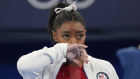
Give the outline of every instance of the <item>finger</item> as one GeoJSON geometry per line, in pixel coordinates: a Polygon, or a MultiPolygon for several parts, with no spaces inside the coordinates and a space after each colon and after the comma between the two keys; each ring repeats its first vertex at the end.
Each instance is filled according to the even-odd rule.
{"type": "Polygon", "coordinates": [[[82,51],[81,57],[84,62],[87,63],[88,63],[88,54],[87,54],[85,49],[81,49],[82,51]]]}
{"type": "Polygon", "coordinates": [[[84,51],[80,49],[84,49],[88,47],[88,46],[82,44],[78,44],[76,45],[75,46],[75,50],[76,50],[78,54],[78,58],[80,54],[81,56],[81,53],[84,51]]]}
{"type": "Polygon", "coordinates": [[[79,47],[75,47],[75,49],[77,52],[76,53],[78,57],[80,57],[82,52],[82,51],[79,47]]]}
{"type": "Polygon", "coordinates": [[[76,54],[71,52],[69,52],[68,54],[67,52],[66,58],[69,60],[74,60],[72,59],[76,58],[76,54]]]}
{"type": "Polygon", "coordinates": [[[88,59],[85,57],[83,53],[81,55],[81,59],[87,64],[88,63],[88,59]]]}
{"type": "Polygon", "coordinates": [[[71,60],[80,67],[82,66],[81,62],[79,60],[75,59],[71,60]]]}
{"type": "Polygon", "coordinates": [[[88,64],[88,60],[84,58],[81,56],[81,58],[84,63],[88,64]]]}
{"type": "Polygon", "coordinates": [[[88,55],[85,49],[82,49],[83,53],[86,59],[87,57],[88,59],[88,55]]]}
{"type": "Polygon", "coordinates": [[[76,45],[80,48],[86,48],[89,47],[83,44],[78,44],[76,45]]]}
{"type": "Polygon", "coordinates": [[[83,56],[79,57],[83,60],[82,61],[86,63],[85,58],[83,56]]]}

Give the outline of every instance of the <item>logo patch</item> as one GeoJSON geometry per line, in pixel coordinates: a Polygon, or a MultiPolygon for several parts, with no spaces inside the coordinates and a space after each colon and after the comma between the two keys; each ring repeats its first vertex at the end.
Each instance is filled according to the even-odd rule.
{"type": "Polygon", "coordinates": [[[97,73],[96,77],[97,75],[97,79],[109,79],[108,75],[104,72],[100,72],[98,73],[97,73]]]}

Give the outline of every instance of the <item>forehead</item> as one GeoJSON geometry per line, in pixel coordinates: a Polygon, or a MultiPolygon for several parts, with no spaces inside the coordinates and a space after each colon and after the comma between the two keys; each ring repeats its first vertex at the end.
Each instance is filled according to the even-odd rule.
{"type": "Polygon", "coordinates": [[[57,30],[58,31],[62,31],[60,32],[65,31],[83,31],[85,28],[84,27],[81,23],[77,22],[70,21],[70,22],[63,23],[57,30]]]}

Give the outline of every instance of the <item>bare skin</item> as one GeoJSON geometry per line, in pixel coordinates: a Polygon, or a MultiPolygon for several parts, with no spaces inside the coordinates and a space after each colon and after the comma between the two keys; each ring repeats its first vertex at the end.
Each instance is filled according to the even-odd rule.
{"type": "MultiPolygon", "coordinates": [[[[78,22],[71,21],[64,23],[58,28],[57,28],[55,32],[53,31],[52,35],[54,40],[58,43],[69,43],[69,45],[72,44],[83,44],[84,46],[85,42],[86,34],[86,30],[84,26],[80,23],[78,22]]],[[[88,56],[85,50],[85,49],[80,50],[82,51],[83,55],[79,57],[78,56],[74,62],[70,62],[70,64],[68,65],[74,66],[78,66],[78,65],[80,62],[82,66],[84,62],[87,63],[88,62],[87,57],[88,56]]]]}

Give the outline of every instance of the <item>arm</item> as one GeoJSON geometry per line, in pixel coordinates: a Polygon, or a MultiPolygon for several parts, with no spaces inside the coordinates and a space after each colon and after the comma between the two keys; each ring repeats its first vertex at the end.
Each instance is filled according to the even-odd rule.
{"type": "Polygon", "coordinates": [[[17,67],[19,72],[23,77],[23,78],[27,79],[31,79],[35,78],[40,74],[38,73],[42,72],[44,67],[51,63],[59,62],[61,60],[66,56],[67,49],[67,45],[69,44],[63,43],[59,43],[61,44],[57,44],[53,47],[49,48],[45,47],[42,49],[37,51],[33,51],[33,52],[28,54],[21,57],[20,58],[17,63],[17,67]]]}

